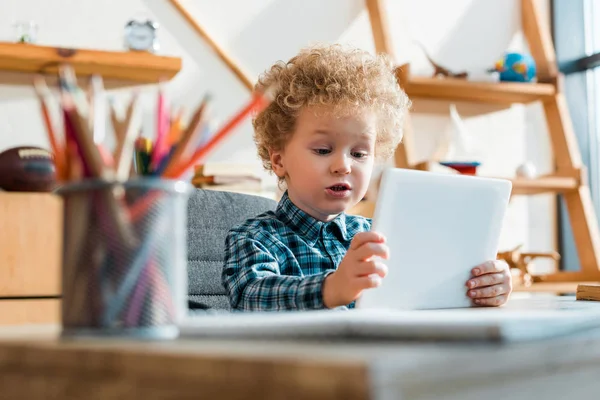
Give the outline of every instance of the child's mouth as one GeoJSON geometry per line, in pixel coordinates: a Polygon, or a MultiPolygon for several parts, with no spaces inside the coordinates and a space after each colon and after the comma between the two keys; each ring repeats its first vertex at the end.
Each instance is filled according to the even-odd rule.
{"type": "Polygon", "coordinates": [[[331,186],[326,189],[326,191],[329,195],[337,198],[341,198],[345,197],[349,195],[351,190],[350,186],[346,184],[337,184],[331,186]]]}

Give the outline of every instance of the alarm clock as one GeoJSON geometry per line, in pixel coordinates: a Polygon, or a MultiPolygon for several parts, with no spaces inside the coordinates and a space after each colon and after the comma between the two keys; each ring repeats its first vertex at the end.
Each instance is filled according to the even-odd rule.
{"type": "Polygon", "coordinates": [[[157,36],[158,24],[148,19],[146,20],[133,20],[128,21],[125,27],[125,33],[124,35],[125,45],[129,50],[154,52],[158,51],[159,46],[157,36]]]}

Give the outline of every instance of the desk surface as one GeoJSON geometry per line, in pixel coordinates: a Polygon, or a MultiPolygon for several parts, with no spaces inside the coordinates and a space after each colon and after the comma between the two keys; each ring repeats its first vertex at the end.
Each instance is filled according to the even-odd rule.
{"type": "Polygon", "coordinates": [[[266,399],[276,398],[345,399],[391,398],[416,399],[442,398],[446,399],[541,398],[596,398],[600,384],[600,329],[571,336],[536,342],[514,344],[427,342],[389,342],[307,341],[179,340],[164,342],[144,342],[109,339],[99,340],[60,340],[58,326],[33,327],[9,327],[0,330],[0,398],[127,399],[247,398],[266,399]]]}

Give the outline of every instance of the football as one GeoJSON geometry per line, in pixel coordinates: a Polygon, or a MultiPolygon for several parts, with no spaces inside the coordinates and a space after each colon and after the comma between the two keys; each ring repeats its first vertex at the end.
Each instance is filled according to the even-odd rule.
{"type": "Polygon", "coordinates": [[[5,150],[0,153],[0,189],[5,191],[24,192],[50,192],[57,186],[55,166],[51,152],[42,148],[31,146],[21,146],[5,150]]]}

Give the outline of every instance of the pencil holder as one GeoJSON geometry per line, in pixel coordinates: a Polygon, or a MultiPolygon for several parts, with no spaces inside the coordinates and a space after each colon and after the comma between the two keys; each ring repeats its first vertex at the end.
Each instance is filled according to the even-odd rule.
{"type": "Polygon", "coordinates": [[[187,311],[187,203],[192,187],[186,182],[147,178],[133,180],[123,183],[92,180],[67,184],[56,191],[63,197],[64,211],[64,229],[62,275],[62,337],[93,336],[125,336],[150,339],[170,339],[178,336],[178,323],[187,311]]]}

